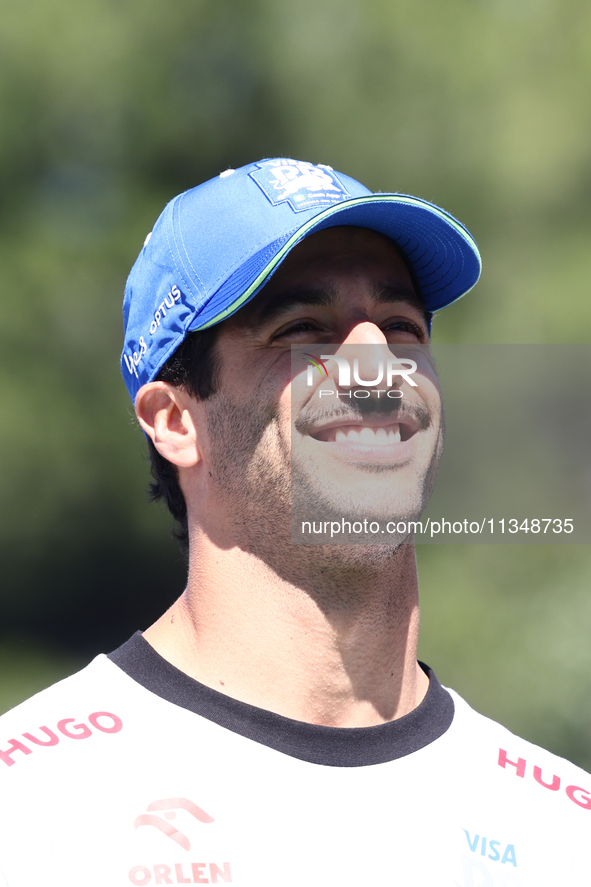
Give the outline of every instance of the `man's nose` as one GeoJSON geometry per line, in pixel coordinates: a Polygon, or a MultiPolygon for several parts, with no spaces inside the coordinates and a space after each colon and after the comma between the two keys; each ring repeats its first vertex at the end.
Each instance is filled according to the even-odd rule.
{"type": "Polygon", "coordinates": [[[375,323],[364,321],[355,325],[349,332],[341,345],[346,346],[342,354],[348,359],[353,372],[352,384],[363,387],[367,384],[377,384],[383,377],[385,362],[391,355],[385,334],[375,323]]]}
{"type": "Polygon", "coordinates": [[[387,345],[387,339],[383,331],[375,324],[370,321],[364,321],[357,324],[350,329],[342,344],[347,345],[356,345],[360,344],[369,345],[387,345]]]}

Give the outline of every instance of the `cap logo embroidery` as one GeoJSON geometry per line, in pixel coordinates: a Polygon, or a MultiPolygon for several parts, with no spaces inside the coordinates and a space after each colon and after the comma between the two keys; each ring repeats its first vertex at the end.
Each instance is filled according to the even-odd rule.
{"type": "MultiPolygon", "coordinates": [[[[181,298],[182,294],[176,284],[174,284],[154,313],[149,330],[151,336],[153,337],[156,331],[161,324],[162,318],[167,316],[167,309],[174,308],[181,298]]],[[[148,350],[149,346],[146,342],[144,336],[140,336],[138,342],[141,350],[128,354],[123,352],[123,359],[130,374],[134,374],[139,379],[137,368],[139,364],[148,350]]]]}
{"type": "Polygon", "coordinates": [[[276,206],[286,202],[295,212],[307,210],[312,208],[329,206],[342,201],[350,196],[330,167],[322,165],[316,166],[310,163],[286,159],[267,161],[257,164],[257,168],[248,174],[255,181],[272,205],[276,206]]]}

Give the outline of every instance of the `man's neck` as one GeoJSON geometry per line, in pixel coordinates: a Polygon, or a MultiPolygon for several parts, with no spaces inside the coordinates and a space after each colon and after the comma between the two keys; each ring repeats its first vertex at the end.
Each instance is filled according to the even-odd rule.
{"type": "Polygon", "coordinates": [[[300,721],[338,727],[371,726],[398,718],[415,709],[426,693],[428,680],[416,662],[418,626],[418,597],[414,548],[404,545],[393,555],[357,561],[356,552],[349,552],[349,559],[335,566],[334,551],[303,546],[298,558],[280,570],[240,548],[219,549],[206,544],[192,544],[188,585],[182,596],[143,636],[166,659],[199,682],[244,702],[300,721]]]}

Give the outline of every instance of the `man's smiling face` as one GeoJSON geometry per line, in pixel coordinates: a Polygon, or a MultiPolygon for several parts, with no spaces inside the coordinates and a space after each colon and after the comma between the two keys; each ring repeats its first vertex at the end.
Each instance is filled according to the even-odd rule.
{"type": "MultiPolygon", "coordinates": [[[[217,346],[220,362],[219,392],[204,403],[208,423],[206,448],[215,492],[223,497],[233,521],[252,528],[254,537],[268,519],[285,523],[290,511],[290,481],[293,481],[294,502],[302,498],[327,520],[355,515],[409,518],[417,516],[430,492],[442,446],[441,394],[428,348],[429,324],[404,260],[392,242],[376,232],[363,228],[337,227],[311,235],[294,248],[258,296],[223,323],[217,346]],[[292,383],[291,345],[315,350],[345,345],[345,355],[358,345],[360,378],[375,378],[375,365],[380,357],[410,357],[417,362],[416,388],[397,378],[393,384],[403,392],[403,400],[330,398],[330,408],[317,399],[318,389],[305,387],[306,363],[292,383]]],[[[337,386],[336,364],[333,376],[317,387],[337,386]]]]}

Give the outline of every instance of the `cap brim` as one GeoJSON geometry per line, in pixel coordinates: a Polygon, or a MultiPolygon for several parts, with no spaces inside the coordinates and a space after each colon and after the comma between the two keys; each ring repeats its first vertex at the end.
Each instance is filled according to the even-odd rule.
{"type": "Polygon", "coordinates": [[[200,311],[190,327],[191,331],[207,328],[222,321],[236,312],[259,292],[291,250],[304,238],[322,229],[339,226],[357,226],[371,229],[390,237],[406,255],[415,272],[427,310],[433,312],[449,305],[470,291],[478,280],[481,270],[481,260],[477,245],[467,230],[454,218],[434,205],[415,197],[396,194],[375,194],[370,196],[351,199],[324,210],[278,241],[266,245],[234,274],[227,278],[200,311]]]}

